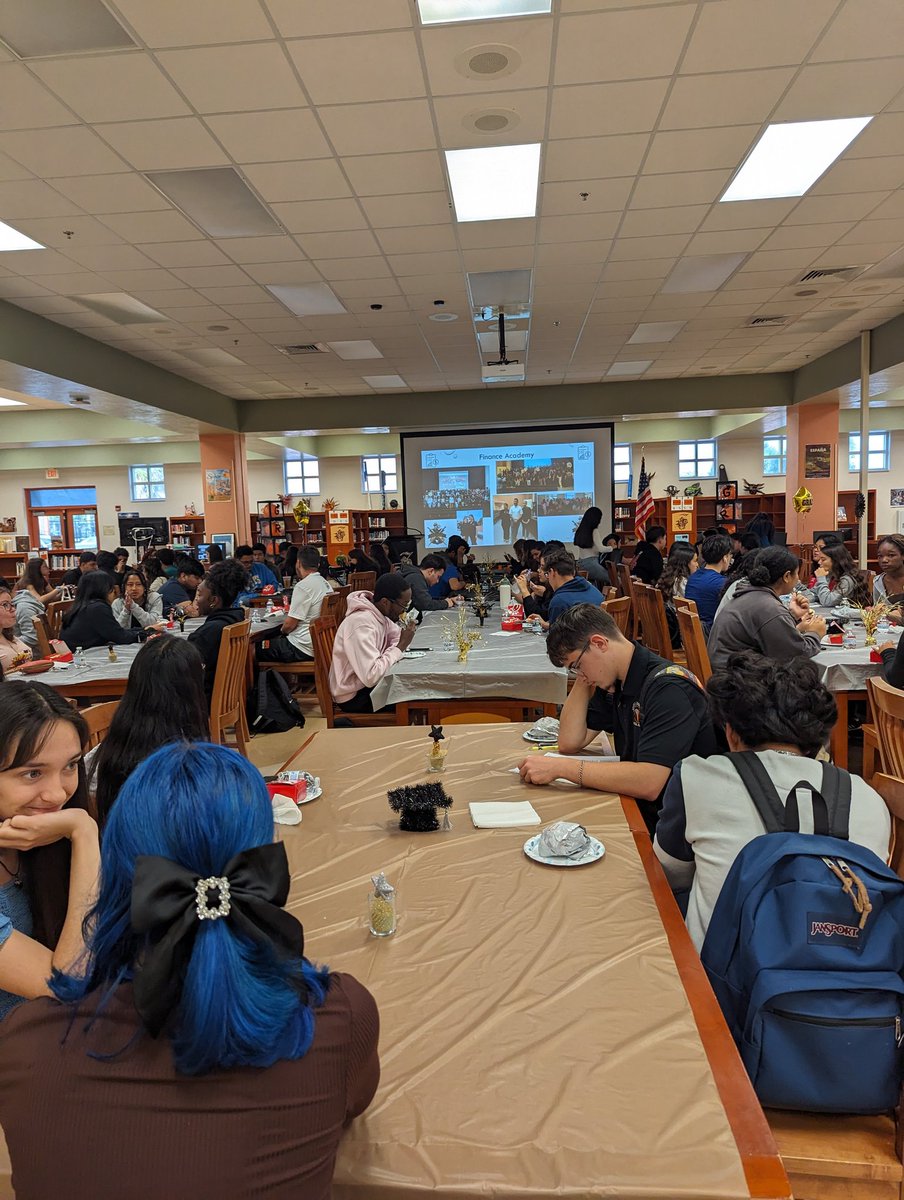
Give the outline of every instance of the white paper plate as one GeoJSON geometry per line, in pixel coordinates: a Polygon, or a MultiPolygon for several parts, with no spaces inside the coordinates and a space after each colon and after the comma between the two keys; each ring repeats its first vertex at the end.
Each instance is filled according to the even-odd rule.
{"type": "Polygon", "coordinates": [[[404,659],[418,659],[426,656],[428,651],[421,649],[411,649],[401,652],[404,659]]]}
{"type": "Polygon", "coordinates": [[[323,794],[322,786],[317,782],[315,777],[309,773],[303,772],[307,785],[306,797],[297,803],[303,804],[318,798],[323,794]]]}
{"type": "Polygon", "coordinates": [[[605,853],[605,847],[599,840],[588,835],[590,844],[581,855],[573,856],[545,857],[539,851],[540,835],[537,834],[527,840],[523,847],[524,853],[534,861],[544,865],[559,867],[573,867],[585,865],[595,862],[602,858],[605,853]]]}

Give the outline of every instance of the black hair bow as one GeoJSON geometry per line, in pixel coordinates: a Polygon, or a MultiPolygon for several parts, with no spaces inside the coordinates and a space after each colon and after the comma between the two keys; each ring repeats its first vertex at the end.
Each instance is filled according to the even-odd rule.
{"type": "Polygon", "coordinates": [[[134,1003],[145,1027],[153,1037],[158,1037],[180,1000],[186,971],[201,921],[225,919],[235,931],[261,942],[270,943],[280,956],[301,958],[304,949],[303,928],[283,907],[289,894],[290,877],[284,844],[272,843],[243,851],[227,862],[222,875],[205,878],[173,861],[157,856],[140,856],[136,861],[131,900],[131,925],[135,934],[150,934],[151,942],[134,974],[134,1003]]]}

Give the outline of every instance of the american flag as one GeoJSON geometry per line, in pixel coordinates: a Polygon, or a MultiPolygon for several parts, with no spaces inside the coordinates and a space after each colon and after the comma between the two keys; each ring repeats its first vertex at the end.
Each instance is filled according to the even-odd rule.
{"type": "Polygon", "coordinates": [[[635,511],[634,525],[636,539],[641,540],[645,537],[647,521],[654,515],[654,504],[650,487],[650,481],[645,468],[645,460],[642,456],[641,470],[638,485],[638,494],[635,511]]]}

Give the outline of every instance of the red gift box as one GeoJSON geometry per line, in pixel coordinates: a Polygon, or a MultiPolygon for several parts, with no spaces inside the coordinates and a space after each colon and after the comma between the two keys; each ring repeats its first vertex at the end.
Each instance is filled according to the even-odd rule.
{"type": "Polygon", "coordinates": [[[829,636],[829,643],[832,645],[843,645],[844,639],[843,634],[833,634],[829,636]]]}
{"type": "Polygon", "coordinates": [[[870,653],[870,662],[872,663],[881,664],[883,660],[882,656],[878,650],[874,648],[871,648],[870,653]]]}
{"type": "Polygon", "coordinates": [[[267,784],[268,791],[272,799],[278,796],[284,796],[296,803],[300,803],[306,798],[307,784],[305,778],[293,783],[276,781],[267,784]]]}
{"type": "Polygon", "coordinates": [[[275,594],[276,590],[275,586],[272,584],[268,584],[262,588],[260,594],[266,596],[271,596],[275,594]]]}

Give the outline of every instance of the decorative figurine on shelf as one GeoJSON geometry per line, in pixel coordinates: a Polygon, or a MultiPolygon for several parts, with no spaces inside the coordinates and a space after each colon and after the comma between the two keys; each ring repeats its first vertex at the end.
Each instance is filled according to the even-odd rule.
{"type": "Polygon", "coordinates": [[[744,479],[743,482],[745,492],[751,496],[762,495],[764,494],[764,483],[751,483],[744,479]]]}
{"type": "Polygon", "coordinates": [[[448,747],[441,746],[441,742],[445,740],[442,726],[432,725],[430,735],[432,742],[428,757],[428,771],[441,774],[445,768],[445,759],[448,751],[448,747]]]}
{"type": "Polygon", "coordinates": [[[322,506],[324,512],[334,511],[338,509],[338,505],[334,497],[329,497],[324,500],[322,506]]]}
{"type": "Polygon", "coordinates": [[[113,663],[119,660],[115,650],[113,643],[112,642],[108,644],[108,658],[109,662],[113,663]]]}
{"type": "Polygon", "coordinates": [[[685,497],[697,497],[702,495],[702,486],[697,482],[695,482],[685,487],[684,492],[685,497]]]}
{"type": "Polygon", "coordinates": [[[390,806],[394,812],[400,813],[399,830],[414,832],[426,832],[439,830],[440,824],[437,815],[437,808],[449,809],[454,800],[447,795],[440,783],[428,783],[401,787],[387,792],[390,806]]]}
{"type": "Polygon", "coordinates": [[[679,489],[675,484],[671,484],[665,487],[665,494],[671,498],[676,498],[679,494],[679,489]]]}
{"type": "Polygon", "coordinates": [[[293,514],[299,526],[303,528],[307,526],[310,520],[310,508],[305,499],[301,497],[295,504],[292,509],[293,514]]]}
{"type": "Polygon", "coordinates": [[[184,506],[184,516],[193,516],[197,515],[195,506],[194,502],[184,506]]]}

